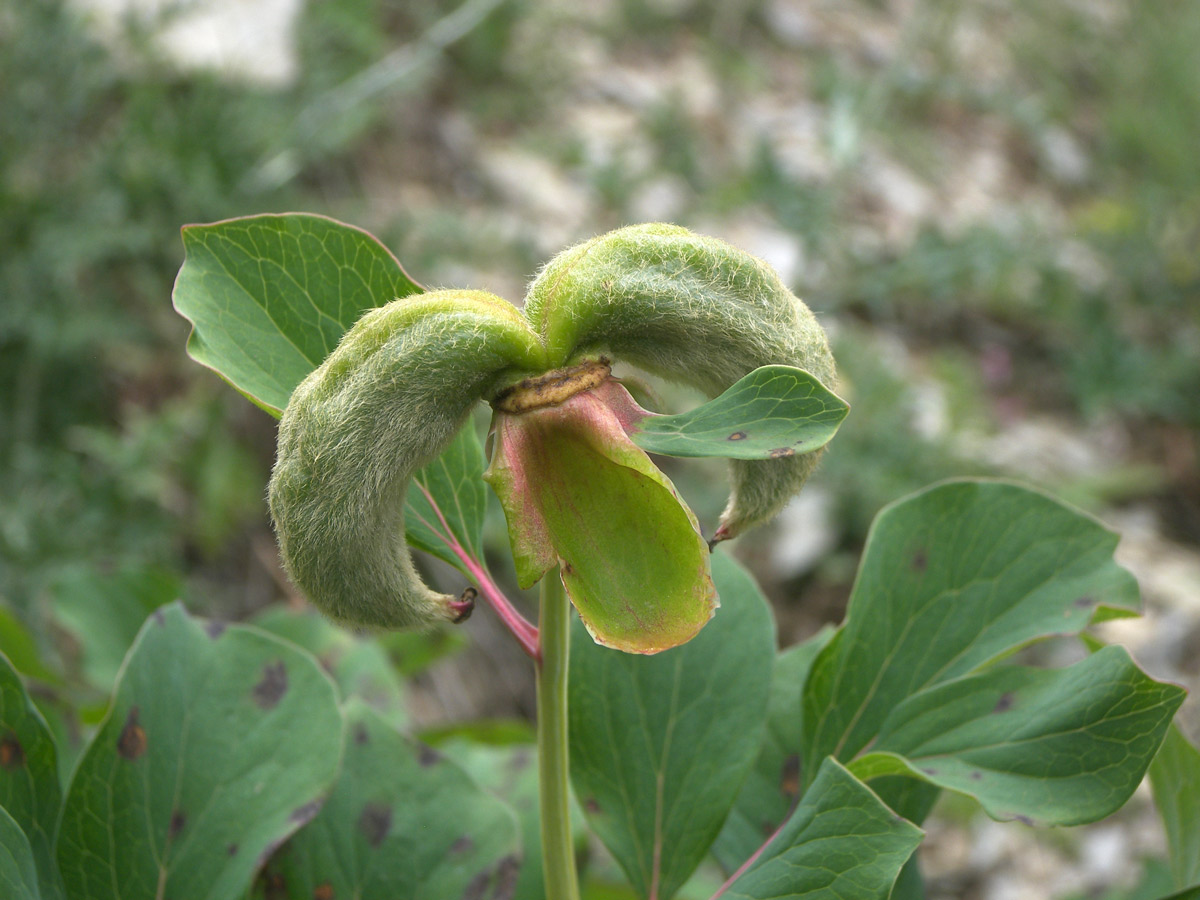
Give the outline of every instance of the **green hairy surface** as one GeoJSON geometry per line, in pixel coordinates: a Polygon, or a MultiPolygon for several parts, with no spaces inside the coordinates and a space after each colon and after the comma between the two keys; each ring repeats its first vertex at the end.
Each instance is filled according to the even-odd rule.
{"type": "MultiPolygon", "coordinates": [[[[803,368],[830,386],[835,370],[825,335],[812,314],[765,263],[723,242],[665,224],[625,227],[562,252],[542,270],[529,289],[524,313],[493,295],[475,291],[440,291],[400,299],[365,314],[321,366],[296,388],[281,419],[277,460],[268,495],[286,570],[309,598],[337,621],[390,628],[417,626],[455,617],[449,598],[423,585],[403,544],[405,494],[412,475],[441,452],[462,425],[473,405],[528,375],[545,372],[603,352],[715,396],[758,367],[775,363],[803,368]]],[[[732,461],[732,494],[715,537],[723,540],[771,517],[798,491],[816,464],[819,451],[782,459],[732,461]]]]}
{"type": "Polygon", "coordinates": [[[286,570],[311,601],[337,621],[391,628],[419,626],[454,617],[449,596],[436,593],[422,583],[404,546],[404,500],[411,475],[442,450],[463,424],[473,405],[493,388],[500,373],[544,367],[538,340],[514,306],[481,291],[439,291],[396,301],[364,315],[322,365],[296,388],[280,421],[277,459],[269,487],[269,501],[286,570]]]}
{"type": "MultiPolygon", "coordinates": [[[[699,388],[712,398],[756,368],[776,363],[805,369],[832,389],[835,379],[834,363],[824,331],[804,303],[794,296],[766,263],[718,239],[699,236],[675,225],[653,224],[625,227],[570,248],[550,261],[530,287],[524,312],[544,341],[551,360],[566,360],[594,352],[607,352],[655,374],[699,388]]],[[[732,492],[717,537],[731,537],[777,513],[802,486],[817,464],[820,451],[783,459],[763,461],[731,461],[732,492]]]]}

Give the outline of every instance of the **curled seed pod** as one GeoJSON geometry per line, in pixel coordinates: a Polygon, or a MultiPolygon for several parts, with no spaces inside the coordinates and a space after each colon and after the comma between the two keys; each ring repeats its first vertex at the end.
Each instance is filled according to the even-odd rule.
{"type": "MultiPolygon", "coordinates": [[[[530,285],[524,312],[544,341],[550,359],[557,363],[588,353],[607,352],[661,376],[690,384],[715,397],[753,369],[773,363],[803,368],[831,387],[836,373],[826,337],[810,310],[793,295],[766,263],[718,239],[699,236],[677,226],[654,224],[625,227],[568,249],[551,261],[530,285]]],[[[772,460],[731,462],[732,493],[715,537],[720,541],[773,516],[799,490],[815,466],[820,452],[772,460]]]]}
{"type": "Polygon", "coordinates": [[[293,393],[280,422],[277,458],[269,488],[269,501],[285,569],[309,599],[333,619],[352,624],[394,629],[462,618],[462,604],[429,589],[418,577],[404,542],[404,504],[410,476],[439,453],[463,425],[474,403],[494,390],[501,376],[547,369],[540,342],[518,310],[494,295],[476,291],[440,291],[398,300],[367,313],[344,336],[336,349],[293,393]]]}

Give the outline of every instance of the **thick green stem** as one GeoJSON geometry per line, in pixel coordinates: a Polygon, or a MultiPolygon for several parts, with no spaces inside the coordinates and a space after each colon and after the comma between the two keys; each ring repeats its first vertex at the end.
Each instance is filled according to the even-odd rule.
{"type": "Polygon", "coordinates": [[[556,900],[580,900],[569,814],[568,674],[570,609],[557,568],[544,577],[541,583],[540,650],[537,666],[537,684],[538,748],[542,850],[546,897],[556,900]]]}

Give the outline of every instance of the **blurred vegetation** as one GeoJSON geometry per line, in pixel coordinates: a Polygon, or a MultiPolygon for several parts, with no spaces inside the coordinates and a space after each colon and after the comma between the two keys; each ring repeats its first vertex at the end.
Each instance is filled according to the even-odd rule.
{"type": "MultiPolygon", "coordinates": [[[[181,594],[207,613],[244,618],[284,596],[262,498],[274,445],[272,422],[183,356],[187,325],[169,308],[170,283],[182,258],[179,225],[262,211],[306,208],[373,228],[419,280],[513,291],[562,243],[650,214],[737,238],[740,228],[796,249],[793,284],[832,328],[852,413],[814,483],[833,497],[834,560],[787,587],[844,593],[870,519],[884,503],[950,474],[1010,472],[968,448],[1045,415],[1078,430],[1113,425],[1131,438],[1115,472],[1032,475],[1093,509],[1128,501],[1157,503],[1176,539],[1200,545],[1200,478],[1194,465],[1200,418],[1200,186],[1195,137],[1200,131],[1200,3],[1083,4],[923,2],[905,19],[880,2],[843,3],[827,22],[800,3],[618,0],[577,9],[540,0],[470,0],[457,7],[430,0],[330,0],[304,5],[296,36],[301,65],[292,83],[271,87],[177,67],[157,49],[154,20],[131,20],[116,43],[104,41],[62,0],[0,0],[0,480],[0,650],[80,710],[101,703],[122,643],[145,610],[181,594]],[[949,184],[973,186],[972,153],[997,162],[1005,172],[976,216],[952,216],[949,184]],[[872,185],[897,166],[925,192],[921,212],[907,215],[872,185]],[[112,628],[99,636],[87,596],[111,613],[112,628]]],[[[703,516],[720,508],[723,491],[714,478],[679,476],[703,516]]],[[[502,559],[503,528],[490,528],[502,559]]]]}

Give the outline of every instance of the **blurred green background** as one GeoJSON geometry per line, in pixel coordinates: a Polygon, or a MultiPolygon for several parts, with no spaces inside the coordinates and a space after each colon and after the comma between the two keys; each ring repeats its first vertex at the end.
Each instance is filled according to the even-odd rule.
{"type": "MultiPolygon", "coordinates": [[[[960,474],[999,474],[1037,483],[1100,515],[1124,533],[1123,559],[1141,579],[1151,615],[1121,636],[1157,674],[1195,682],[1200,666],[1200,244],[1200,3],[1159,0],[827,2],[796,0],[465,0],[130,3],[0,0],[0,643],[78,738],[98,716],[121,653],[149,609],[178,595],[202,613],[242,619],[291,595],[277,564],[264,501],[275,423],[184,356],[187,325],[169,305],[182,224],[289,208],[325,213],[373,230],[424,285],[486,288],[516,301],[536,267],[568,243],[631,221],[668,220],[728,239],[774,264],[832,332],[852,413],[812,485],[777,525],[737,547],[772,595],[788,642],[840,617],[870,520],[882,505],[937,479],[960,474]]],[[[499,640],[484,611],[465,631],[391,649],[424,660],[472,640],[498,699],[414,665],[413,716],[427,724],[488,711],[529,712],[523,659],[499,640]]],[[[720,478],[689,465],[669,469],[709,529],[725,498],[720,478]]],[[[498,566],[505,553],[500,522],[490,531],[498,566]]]]}

